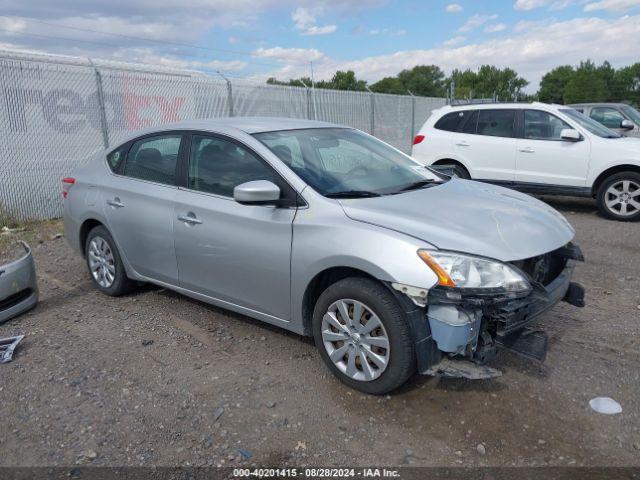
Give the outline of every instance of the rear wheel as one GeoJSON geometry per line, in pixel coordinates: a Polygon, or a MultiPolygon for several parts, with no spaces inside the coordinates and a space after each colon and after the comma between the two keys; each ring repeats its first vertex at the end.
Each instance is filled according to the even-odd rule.
{"type": "Polygon", "coordinates": [[[135,283],[127,277],[121,258],[114,241],[108,230],[103,226],[97,226],[90,231],[87,237],[85,247],[87,265],[92,279],[97,288],[102,292],[111,296],[119,296],[127,293],[131,291],[135,288],[135,283]]]}
{"type": "Polygon", "coordinates": [[[616,220],[625,221],[631,221],[640,219],[640,174],[633,172],[622,172],[613,175],[606,179],[599,188],[597,199],[599,210],[605,217],[616,220]]]}
{"type": "Polygon", "coordinates": [[[403,312],[394,296],[378,282],[367,278],[350,277],[342,280],[328,287],[320,296],[314,308],[313,329],[315,342],[323,359],[331,371],[346,385],[363,392],[373,394],[383,394],[393,390],[405,383],[415,369],[415,353],[411,334],[403,312]]]}

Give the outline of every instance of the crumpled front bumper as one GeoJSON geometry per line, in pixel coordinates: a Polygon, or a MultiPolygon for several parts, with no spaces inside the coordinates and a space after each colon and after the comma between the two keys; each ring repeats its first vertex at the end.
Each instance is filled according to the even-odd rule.
{"type": "Polygon", "coordinates": [[[556,254],[566,260],[564,267],[554,279],[545,285],[531,280],[532,290],[525,294],[470,291],[434,288],[429,293],[426,317],[429,333],[428,337],[417,342],[419,372],[427,374],[438,374],[445,369],[457,372],[446,376],[462,376],[468,378],[484,378],[497,375],[474,370],[471,366],[463,368],[453,367],[454,363],[459,361],[482,365],[495,357],[497,350],[502,348],[532,359],[544,361],[548,346],[546,333],[529,328],[533,322],[562,300],[578,307],[584,306],[584,289],[580,284],[571,281],[576,261],[582,261],[583,257],[578,247],[572,245],[564,249],[560,249],[556,254]],[[465,318],[470,321],[456,325],[445,323],[453,315],[453,320],[465,318]]]}
{"type": "Polygon", "coordinates": [[[26,253],[17,260],[11,262],[0,266],[0,323],[1,323],[29,310],[37,304],[38,298],[38,290],[35,267],[31,250],[27,243],[20,241],[26,253]]]}

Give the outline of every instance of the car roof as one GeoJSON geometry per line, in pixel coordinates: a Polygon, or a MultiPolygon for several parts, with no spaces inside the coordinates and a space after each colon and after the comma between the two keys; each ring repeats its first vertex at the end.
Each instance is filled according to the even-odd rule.
{"type": "Polygon", "coordinates": [[[579,103],[567,105],[567,106],[574,107],[596,107],[617,106],[621,106],[625,105],[626,107],[626,104],[617,102],[595,102],[591,103],[579,103]]]}
{"type": "Polygon", "coordinates": [[[476,103],[470,102],[470,103],[451,105],[446,105],[439,110],[450,110],[454,111],[458,109],[490,109],[513,108],[523,109],[532,107],[543,108],[550,108],[554,109],[561,108],[566,108],[567,106],[563,105],[538,102],[504,102],[482,103],[476,103]]]}
{"type": "Polygon", "coordinates": [[[249,134],[277,131],[313,128],[350,128],[339,125],[330,123],[304,119],[273,117],[219,117],[217,118],[190,120],[156,126],[130,133],[126,140],[119,142],[120,145],[141,136],[175,130],[211,131],[216,133],[231,134],[242,132],[249,134]]]}

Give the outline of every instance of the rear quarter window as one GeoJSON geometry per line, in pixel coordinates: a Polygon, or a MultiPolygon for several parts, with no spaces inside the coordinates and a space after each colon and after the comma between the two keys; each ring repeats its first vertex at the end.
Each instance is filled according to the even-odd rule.
{"type": "Polygon", "coordinates": [[[471,112],[459,111],[456,112],[448,113],[442,117],[435,123],[434,128],[441,130],[452,132],[456,132],[458,128],[461,123],[471,112]]]}
{"type": "Polygon", "coordinates": [[[110,168],[114,172],[116,172],[119,166],[122,162],[125,156],[126,152],[126,148],[123,146],[113,151],[107,155],[107,162],[110,168]]]}

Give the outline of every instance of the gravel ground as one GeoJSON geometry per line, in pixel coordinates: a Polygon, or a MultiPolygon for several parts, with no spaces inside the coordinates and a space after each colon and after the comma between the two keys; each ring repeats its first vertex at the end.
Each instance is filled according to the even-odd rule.
{"type": "Polygon", "coordinates": [[[586,286],[588,306],[581,310],[562,303],[542,319],[552,343],[545,365],[537,365],[504,352],[493,363],[504,370],[503,378],[487,381],[444,380],[417,376],[398,392],[384,397],[365,396],[345,387],[329,374],[310,340],[155,287],[146,287],[132,295],[114,299],[100,294],[92,286],[82,259],[71,252],[60,234],[60,221],[29,225],[24,232],[0,235],[0,251],[6,251],[9,240],[25,237],[33,247],[41,290],[41,301],[35,310],[0,326],[0,336],[27,334],[10,364],[0,365],[1,424],[0,465],[208,465],[467,466],[539,466],[543,465],[640,466],[640,249],[638,243],[640,224],[616,223],[599,217],[591,200],[546,198],[564,213],[575,227],[587,262],[577,268],[575,278],[586,286]],[[621,403],[624,413],[608,417],[591,411],[587,402],[595,396],[609,396],[621,403]]]}

